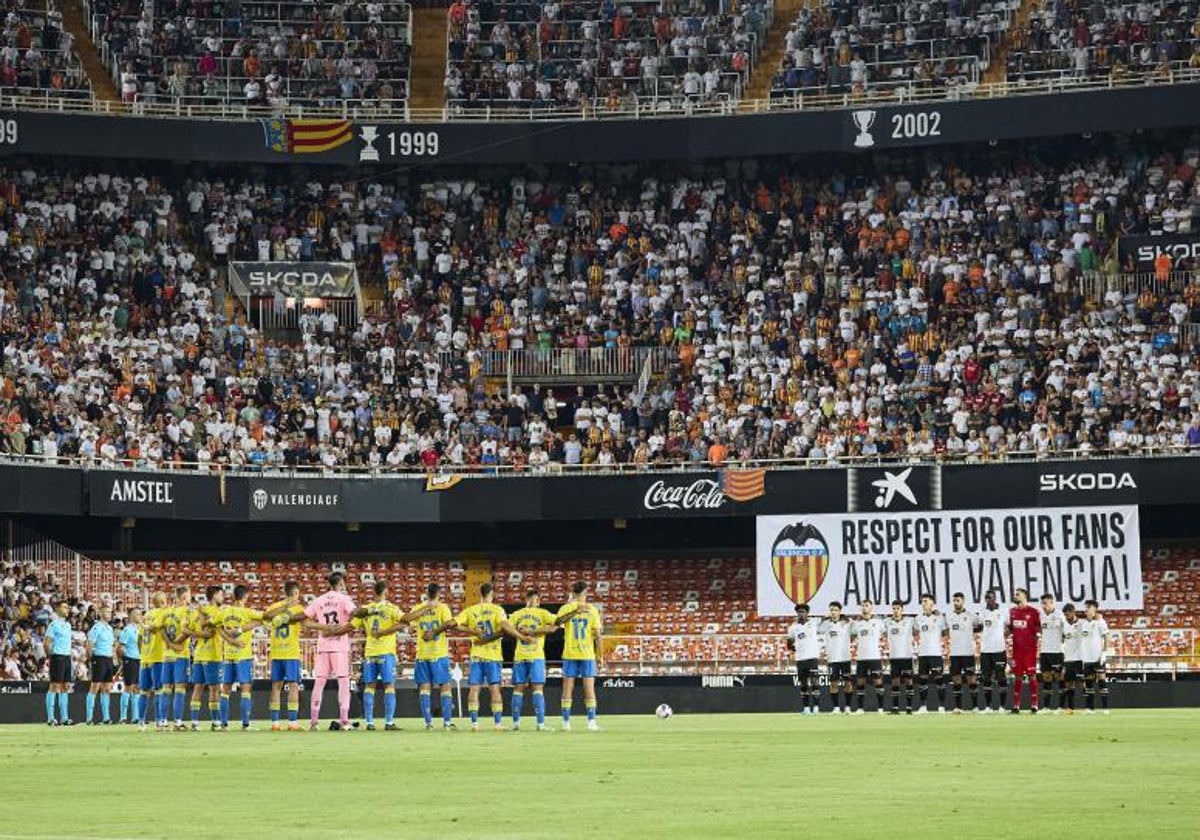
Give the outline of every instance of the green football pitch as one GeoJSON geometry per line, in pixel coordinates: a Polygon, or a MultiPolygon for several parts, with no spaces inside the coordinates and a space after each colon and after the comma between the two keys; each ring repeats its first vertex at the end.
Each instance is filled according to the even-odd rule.
{"type": "Polygon", "coordinates": [[[1200,710],[1149,711],[1117,710],[1110,716],[922,716],[676,715],[672,720],[614,715],[603,720],[604,732],[544,732],[426,732],[407,719],[402,732],[275,732],[183,733],[140,733],[130,727],[53,729],[35,725],[0,727],[0,838],[143,838],[547,837],[648,838],[669,837],[801,837],[820,832],[898,837],[1024,837],[1043,832],[1094,837],[1197,836],[1200,822],[1200,710]]]}

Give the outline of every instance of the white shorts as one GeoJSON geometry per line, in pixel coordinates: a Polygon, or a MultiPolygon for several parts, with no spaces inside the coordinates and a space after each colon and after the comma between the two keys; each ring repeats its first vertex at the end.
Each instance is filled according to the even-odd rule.
{"type": "Polygon", "coordinates": [[[348,652],[317,652],[314,673],[314,677],[327,679],[338,678],[345,678],[350,676],[350,658],[348,652]]]}

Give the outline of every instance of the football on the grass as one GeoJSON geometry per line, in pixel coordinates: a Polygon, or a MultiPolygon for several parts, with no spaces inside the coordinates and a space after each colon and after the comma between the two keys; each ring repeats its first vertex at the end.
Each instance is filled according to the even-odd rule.
{"type": "Polygon", "coordinates": [[[659,719],[666,719],[672,717],[673,711],[671,707],[665,703],[659,705],[656,709],[656,714],[659,719]]]}

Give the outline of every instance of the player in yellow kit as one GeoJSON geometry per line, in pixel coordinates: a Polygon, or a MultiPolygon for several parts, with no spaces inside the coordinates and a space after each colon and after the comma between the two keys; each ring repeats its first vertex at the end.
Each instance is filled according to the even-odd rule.
{"type": "Polygon", "coordinates": [[[238,585],[234,587],[233,604],[224,607],[219,628],[224,650],[223,681],[220,700],[221,729],[228,729],[230,714],[231,696],[235,685],[238,689],[243,732],[251,730],[253,666],[254,662],[253,639],[253,627],[262,621],[262,613],[249,607],[247,603],[249,589],[244,585],[238,585]]]}
{"type": "Polygon", "coordinates": [[[174,604],[163,608],[159,625],[164,644],[162,666],[162,681],[160,706],[165,727],[173,715],[175,730],[186,729],[183,718],[189,672],[189,653],[188,649],[191,590],[187,585],[180,585],[175,588],[174,604]]]}
{"type": "Polygon", "coordinates": [[[394,720],[396,703],[395,682],[397,669],[396,634],[406,624],[429,612],[431,606],[424,604],[405,614],[399,606],[387,600],[387,582],[378,580],[374,586],[376,600],[355,611],[352,627],[365,633],[365,644],[362,681],[364,693],[364,715],[367,730],[375,730],[374,714],[377,686],[382,683],[384,689],[385,731],[398,730],[394,720]]]}
{"type": "Polygon", "coordinates": [[[560,628],[554,623],[555,615],[540,607],[540,593],[535,587],[526,590],[526,606],[510,616],[510,622],[522,633],[532,638],[530,642],[518,641],[515,651],[512,678],[513,689],[512,704],[513,729],[518,731],[526,686],[531,689],[538,731],[545,730],[545,715],[544,688],[546,669],[544,649],[545,635],[555,632],[560,628]]]}
{"type": "Polygon", "coordinates": [[[588,588],[587,582],[579,581],[572,585],[572,599],[558,611],[555,622],[564,628],[562,717],[564,731],[570,731],[570,715],[575,679],[582,679],[584,688],[588,730],[595,731],[599,729],[596,717],[595,677],[599,667],[603,667],[602,628],[600,615],[595,606],[587,602],[588,588]]]}
{"type": "Polygon", "coordinates": [[[503,608],[493,602],[493,585],[485,582],[480,587],[481,601],[461,611],[454,619],[452,624],[437,629],[438,634],[451,626],[461,629],[472,637],[470,657],[468,708],[472,731],[478,731],[478,702],[480,687],[485,684],[490,687],[490,704],[496,730],[502,731],[502,699],[500,687],[502,660],[501,636],[505,633],[529,642],[533,638],[522,634],[509,621],[503,608]]]}
{"type": "Polygon", "coordinates": [[[202,697],[207,689],[209,711],[212,731],[220,730],[220,693],[223,680],[223,642],[219,629],[223,618],[224,590],[219,586],[209,586],[206,590],[206,603],[192,611],[190,633],[194,640],[192,677],[193,689],[191,701],[191,730],[198,730],[202,697]]]}
{"type": "MultiPolygon", "coordinates": [[[[165,646],[161,629],[162,616],[166,605],[166,595],[162,592],[155,592],[151,598],[151,608],[146,612],[143,622],[139,628],[140,634],[141,671],[139,677],[139,684],[145,698],[147,714],[153,714],[157,730],[165,726],[166,718],[164,699],[162,665],[165,646]]],[[[142,715],[140,731],[147,731],[146,715],[142,715]]]]}
{"type": "Polygon", "coordinates": [[[288,692],[287,703],[288,729],[294,731],[300,730],[298,718],[301,667],[300,634],[305,617],[304,608],[300,603],[300,586],[295,580],[284,583],[284,599],[273,604],[263,611],[262,619],[270,631],[269,650],[271,687],[270,702],[271,730],[281,730],[280,717],[281,690],[286,683],[288,692]]]}
{"type": "Polygon", "coordinates": [[[448,641],[441,629],[452,622],[453,615],[448,605],[440,600],[440,585],[431,582],[427,588],[423,603],[414,607],[413,612],[422,607],[427,607],[427,611],[418,618],[415,634],[417,638],[417,649],[413,680],[418,685],[420,705],[426,730],[433,730],[432,703],[432,687],[437,686],[440,690],[443,730],[455,729],[452,721],[453,703],[452,688],[450,684],[450,663],[448,641]]]}

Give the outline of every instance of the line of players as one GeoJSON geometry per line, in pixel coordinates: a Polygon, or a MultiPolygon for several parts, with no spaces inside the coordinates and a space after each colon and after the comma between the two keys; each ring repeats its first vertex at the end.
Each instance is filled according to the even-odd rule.
{"type": "Polygon", "coordinates": [[[1029,680],[1030,712],[1040,711],[1039,674],[1047,690],[1048,710],[1075,714],[1077,688],[1084,688],[1087,714],[1094,713],[1097,696],[1104,714],[1108,714],[1109,694],[1103,656],[1109,629],[1094,600],[1087,600],[1083,617],[1071,603],[1059,609],[1052,595],[1042,595],[1040,607],[1030,605],[1027,590],[1017,589],[1011,609],[1001,609],[996,592],[988,591],[984,609],[977,614],[966,609],[964,594],[954,593],[950,612],[940,613],[931,594],[920,596],[920,611],[915,617],[905,615],[903,601],[893,601],[889,617],[875,617],[871,601],[861,601],[861,615],[852,619],[843,614],[840,603],[830,603],[828,617],[814,617],[805,603],[796,607],[797,618],[787,631],[787,645],[794,653],[803,714],[817,714],[819,703],[818,658],[823,647],[828,667],[831,712],[862,714],[868,685],[873,689],[877,712],[883,713],[885,672],[881,643],[886,636],[889,654],[887,666],[891,714],[914,713],[914,694],[920,696],[916,714],[931,712],[930,691],[936,692],[937,711],[992,713],[1003,709],[1008,665],[1006,639],[1012,642],[1011,713],[1020,713],[1022,680],[1029,680]],[[949,685],[942,640],[949,637],[949,685]],[[851,664],[851,641],[856,642],[856,669],[851,664]],[[976,659],[976,633],[979,638],[979,668],[976,659]]]}
{"type": "MultiPolygon", "coordinates": [[[[545,730],[545,636],[565,629],[563,660],[562,729],[569,730],[575,682],[582,682],[588,729],[597,730],[595,676],[602,661],[603,641],[600,613],[588,600],[588,585],[581,581],[572,585],[569,601],[555,614],[541,608],[537,589],[526,590],[526,606],[510,615],[494,601],[491,583],[480,586],[480,602],[453,614],[437,584],[429,584],[421,603],[406,611],[388,600],[386,581],[374,584],[375,600],[359,608],[346,592],[345,576],[337,571],[329,576],[329,591],[303,604],[297,582],[286,582],[282,599],[259,611],[248,606],[248,588],[236,585],[228,604],[222,586],[208,586],[203,600],[195,603],[189,586],[178,586],[170,603],[165,593],[155,593],[146,615],[133,608],[121,633],[114,634],[107,606],[87,635],[92,681],[87,699],[85,723],[91,724],[98,697],[103,723],[110,723],[109,694],[118,666],[125,686],[119,720],[133,719],[145,730],[152,717],[158,730],[197,730],[206,699],[212,730],[228,730],[232,695],[239,695],[242,729],[251,729],[251,695],[254,627],[265,626],[269,639],[271,729],[298,730],[301,677],[301,636],[318,634],[309,729],[317,729],[325,684],[337,680],[340,715],[331,728],[350,729],[350,633],[361,633],[365,640],[362,673],[366,729],[375,730],[376,692],[384,691],[384,729],[394,730],[397,634],[410,626],[418,639],[414,672],[426,730],[434,729],[433,692],[440,693],[442,726],[453,730],[449,632],[470,638],[468,707],[472,730],[478,729],[480,693],[487,686],[495,729],[502,730],[503,703],[500,689],[503,634],[515,637],[512,714],[513,729],[518,729],[526,692],[530,692],[538,730],[545,730]],[[190,724],[183,719],[190,686],[190,724]]],[[[59,603],[45,641],[50,660],[50,688],[45,702],[49,725],[69,725],[68,700],[71,687],[71,629],[66,601],[59,603]]]]}

